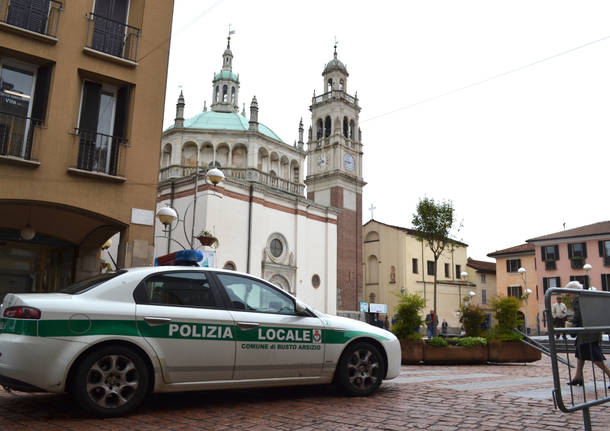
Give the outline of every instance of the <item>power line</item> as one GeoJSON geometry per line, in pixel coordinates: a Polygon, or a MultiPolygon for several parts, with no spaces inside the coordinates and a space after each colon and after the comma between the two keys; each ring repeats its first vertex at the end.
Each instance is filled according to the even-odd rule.
{"type": "Polygon", "coordinates": [[[451,95],[488,82],[523,70],[553,59],[573,52],[597,43],[610,39],[610,35],[604,37],[552,55],[516,68],[497,74],[476,82],[449,91],[438,95],[432,96],[402,107],[396,109],[361,121],[362,123],[380,118],[402,111],[451,95]]]}
{"type": "MultiPolygon", "coordinates": [[[[199,15],[192,20],[190,22],[174,33],[174,37],[181,33],[195,23],[202,17],[218,6],[224,0],[217,0],[216,2],[206,9],[199,15]]],[[[145,58],[164,45],[171,39],[171,36],[166,38],[160,43],[154,47],[148,52],[140,57],[137,62],[140,62],[145,58]]]]}

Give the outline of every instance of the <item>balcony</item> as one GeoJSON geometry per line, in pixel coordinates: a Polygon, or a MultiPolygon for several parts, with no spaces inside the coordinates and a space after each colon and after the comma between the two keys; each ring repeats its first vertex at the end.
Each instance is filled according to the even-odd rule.
{"type": "Polygon", "coordinates": [[[357,105],[358,99],[352,96],[341,90],[333,90],[318,96],[314,96],[312,100],[314,104],[317,104],[327,100],[336,99],[341,99],[345,100],[350,103],[357,105]]]}
{"type": "Polygon", "coordinates": [[[119,182],[125,181],[125,174],[124,169],[127,146],[127,139],[110,135],[78,129],[76,129],[77,145],[74,146],[75,150],[72,158],[73,162],[73,167],[69,169],[69,173],[85,176],[96,177],[119,182]]]}
{"type": "Polygon", "coordinates": [[[41,122],[30,117],[22,117],[11,114],[4,113],[0,113],[0,157],[2,160],[35,167],[39,165],[36,159],[36,142],[35,138],[41,122]]]}
{"type": "MultiPolygon", "coordinates": [[[[252,182],[262,184],[277,189],[302,196],[304,193],[304,185],[288,181],[288,180],[251,168],[221,168],[227,179],[231,179],[240,182],[252,182]]],[[[160,169],[160,182],[174,178],[186,177],[194,174],[197,166],[171,165],[160,169]]],[[[206,169],[200,166],[199,171],[202,176],[206,169]]]]}
{"type": "Polygon", "coordinates": [[[90,50],[94,53],[98,53],[127,61],[135,64],[137,59],[139,39],[141,31],[137,28],[118,21],[113,20],[94,13],[88,13],[88,22],[87,37],[85,47],[85,51],[90,50]]]}
{"type": "Polygon", "coordinates": [[[0,22],[4,24],[4,28],[16,31],[22,33],[28,33],[32,35],[39,35],[44,40],[54,43],[57,41],[57,34],[61,12],[63,11],[63,2],[55,0],[0,0],[0,22]]]}

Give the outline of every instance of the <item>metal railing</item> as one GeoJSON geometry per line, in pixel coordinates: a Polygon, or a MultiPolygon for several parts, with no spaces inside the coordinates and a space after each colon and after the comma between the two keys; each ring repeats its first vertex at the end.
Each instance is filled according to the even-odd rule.
{"type": "Polygon", "coordinates": [[[35,134],[41,123],[40,120],[34,119],[30,117],[23,117],[11,114],[0,112],[0,156],[10,156],[26,160],[35,160],[35,134]]]}
{"type": "Polygon", "coordinates": [[[352,104],[357,104],[358,99],[348,94],[342,90],[332,90],[328,92],[318,96],[313,96],[313,103],[320,103],[326,100],[335,99],[343,99],[352,104]]]}
{"type": "Polygon", "coordinates": [[[121,22],[110,19],[94,13],[88,13],[88,22],[86,46],[91,49],[134,62],[137,60],[138,48],[141,30],[137,28],[121,22]]]}
{"type": "Polygon", "coordinates": [[[127,139],[120,137],[85,130],[77,129],[75,131],[78,138],[77,150],[74,159],[75,161],[74,166],[79,169],[87,171],[122,177],[125,177],[124,168],[127,145],[127,139]]]}
{"type": "Polygon", "coordinates": [[[63,11],[63,2],[55,0],[32,0],[26,1],[0,0],[0,16],[1,21],[7,24],[37,33],[56,38],[58,29],[61,12],[63,11]]]}
{"type": "Polygon", "coordinates": [[[599,365],[605,362],[596,359],[596,355],[601,353],[600,342],[594,340],[601,340],[603,333],[610,333],[610,292],[561,288],[549,288],[545,295],[545,308],[550,313],[553,297],[562,294],[569,294],[573,305],[577,299],[579,306],[577,311],[575,306],[575,320],[582,322],[582,326],[563,328],[555,327],[551,323],[548,328],[549,346],[554,384],[553,397],[555,404],[562,412],[569,413],[582,410],[585,430],[591,430],[590,408],[610,401],[610,378],[599,365]],[[576,337],[577,352],[582,359],[575,359],[569,351],[566,344],[574,342],[567,337],[576,337]],[[557,336],[565,336],[562,349],[557,336]],[[583,378],[575,379],[579,368],[583,378]],[[568,366],[560,370],[560,362],[564,363],[568,366]],[[575,361],[577,372],[571,372],[575,361]],[[566,352],[563,357],[559,355],[560,351],[566,352]]]}
{"type": "MultiPolygon", "coordinates": [[[[303,195],[305,187],[303,184],[299,184],[252,168],[225,168],[221,168],[226,178],[239,181],[248,182],[253,182],[269,186],[269,187],[289,192],[294,194],[303,195]]],[[[161,182],[172,178],[186,177],[195,174],[196,166],[171,165],[160,169],[160,173],[159,178],[161,182]]],[[[198,172],[203,175],[208,168],[200,167],[198,172]]]]}

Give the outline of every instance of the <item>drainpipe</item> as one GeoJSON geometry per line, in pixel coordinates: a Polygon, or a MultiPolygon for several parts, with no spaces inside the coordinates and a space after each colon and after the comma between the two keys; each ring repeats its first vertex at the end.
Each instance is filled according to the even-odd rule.
{"type": "Polygon", "coordinates": [[[248,227],[247,250],[247,268],[246,272],[250,274],[250,263],[251,245],[252,223],[252,217],[253,195],[253,183],[250,183],[249,190],[249,197],[248,220],[248,227]]]}

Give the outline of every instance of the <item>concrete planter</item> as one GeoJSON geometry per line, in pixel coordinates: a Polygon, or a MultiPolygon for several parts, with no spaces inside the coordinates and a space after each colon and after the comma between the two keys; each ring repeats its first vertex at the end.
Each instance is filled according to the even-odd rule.
{"type": "Polygon", "coordinates": [[[423,355],[424,343],[421,341],[414,341],[400,340],[401,350],[401,360],[402,364],[415,364],[420,363],[423,359],[423,355]]]}
{"type": "Polygon", "coordinates": [[[488,344],[489,356],[488,361],[491,362],[503,363],[510,362],[517,362],[521,363],[528,362],[534,362],[541,359],[541,353],[529,346],[519,341],[514,341],[510,342],[493,342],[488,344]]]}
{"type": "Polygon", "coordinates": [[[438,347],[425,344],[423,350],[424,364],[474,364],[487,362],[488,358],[488,351],[487,346],[467,347],[456,346],[438,347]]]}

